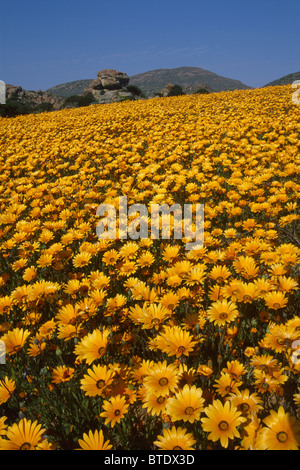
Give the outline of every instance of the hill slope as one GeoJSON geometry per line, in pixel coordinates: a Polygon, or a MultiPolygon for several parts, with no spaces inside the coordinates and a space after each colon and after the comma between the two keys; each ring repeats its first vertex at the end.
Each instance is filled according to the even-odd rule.
{"type": "Polygon", "coordinates": [[[265,85],[265,87],[269,86],[286,85],[291,84],[296,80],[300,80],[300,72],[294,72],[296,73],[289,74],[280,78],[265,85]]]}
{"type": "Polygon", "coordinates": [[[169,82],[182,86],[186,90],[194,91],[198,86],[208,86],[213,91],[228,91],[238,89],[250,89],[250,87],[237,80],[227,78],[201,68],[195,67],[178,67],[180,68],[166,69],[158,69],[135,75],[130,78],[130,83],[139,87],[146,93],[157,93],[169,82]]]}
{"type": "Polygon", "coordinates": [[[68,97],[74,95],[80,95],[83,93],[84,89],[88,87],[92,80],[93,79],[85,79],[81,80],[78,80],[61,84],[55,86],[47,90],[45,91],[47,91],[61,97],[68,97]]]}
{"type": "MultiPolygon", "coordinates": [[[[198,87],[205,86],[209,87],[212,91],[226,91],[238,89],[250,89],[250,87],[237,80],[223,77],[214,73],[198,67],[181,67],[170,69],[158,69],[135,75],[130,77],[130,84],[138,86],[148,97],[159,92],[168,82],[182,86],[185,91],[195,91],[198,87]]],[[[46,90],[59,96],[67,97],[76,94],[82,94],[84,89],[89,85],[93,79],[79,80],[58,85],[46,90]]]]}

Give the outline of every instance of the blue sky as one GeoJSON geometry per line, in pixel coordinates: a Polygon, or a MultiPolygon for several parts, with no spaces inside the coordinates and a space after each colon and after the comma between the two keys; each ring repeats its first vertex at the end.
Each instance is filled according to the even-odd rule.
{"type": "Polygon", "coordinates": [[[201,67],[226,77],[237,79],[250,86],[258,87],[289,73],[300,71],[300,0],[230,0],[226,1],[176,0],[129,1],[123,0],[101,1],[65,0],[0,0],[0,79],[28,90],[44,90],[55,85],[74,80],[96,78],[97,71],[107,68],[113,68],[125,72],[130,76],[158,68],[173,68],[183,66],[201,67]]]}

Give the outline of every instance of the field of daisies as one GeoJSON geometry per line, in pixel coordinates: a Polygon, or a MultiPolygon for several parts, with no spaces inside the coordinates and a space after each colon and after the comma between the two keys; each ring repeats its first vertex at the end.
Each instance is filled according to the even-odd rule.
{"type": "Polygon", "coordinates": [[[110,450],[297,450],[300,446],[300,319],[299,269],[300,253],[299,170],[300,107],[293,103],[291,86],[122,102],[12,118],[0,118],[0,336],[0,450],[110,450]],[[123,238],[101,239],[97,236],[97,207],[105,203],[117,206],[120,196],[126,196],[129,204],[204,204],[204,245],[187,251],[184,239],[123,238]]]}

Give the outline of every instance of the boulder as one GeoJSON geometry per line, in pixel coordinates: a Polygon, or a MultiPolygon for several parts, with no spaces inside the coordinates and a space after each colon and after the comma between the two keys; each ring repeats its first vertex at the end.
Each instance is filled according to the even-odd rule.
{"type": "Polygon", "coordinates": [[[127,100],[131,100],[135,99],[135,95],[133,93],[129,92],[125,89],[120,89],[122,90],[107,90],[104,92],[100,90],[92,90],[91,93],[93,94],[95,101],[99,104],[104,104],[122,101],[127,100]]]}
{"type": "Polygon", "coordinates": [[[91,81],[90,86],[89,84],[89,88],[91,88],[95,90],[99,90],[103,89],[103,86],[101,81],[100,78],[98,78],[96,79],[91,81]]]}
{"type": "Polygon", "coordinates": [[[129,78],[127,74],[113,69],[105,69],[97,73],[97,78],[94,80],[92,80],[88,87],[84,90],[84,94],[91,93],[94,97],[96,103],[104,104],[105,103],[117,102],[127,100],[132,100],[137,99],[137,94],[132,92],[126,88],[129,82],[129,78]]]}
{"type": "Polygon", "coordinates": [[[120,89],[126,86],[129,82],[129,78],[127,74],[113,69],[107,69],[100,71],[97,73],[97,77],[100,81],[104,89],[112,90],[116,89],[120,89]]]}

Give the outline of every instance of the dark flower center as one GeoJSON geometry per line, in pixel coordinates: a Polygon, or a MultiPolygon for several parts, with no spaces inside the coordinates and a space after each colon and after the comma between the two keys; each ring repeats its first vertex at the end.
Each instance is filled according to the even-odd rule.
{"type": "Polygon", "coordinates": [[[248,301],[246,300],[251,300],[251,296],[247,295],[244,295],[243,298],[243,300],[248,301]]]}
{"type": "Polygon", "coordinates": [[[218,424],[219,429],[223,431],[227,431],[229,429],[229,425],[228,422],[224,421],[220,421],[219,426],[218,424]]]}
{"type": "Polygon", "coordinates": [[[163,377],[159,379],[159,385],[162,386],[166,386],[168,383],[169,382],[167,378],[165,377],[163,377]]]}
{"type": "Polygon", "coordinates": [[[241,411],[244,412],[248,412],[250,408],[249,404],[247,403],[242,403],[240,406],[241,411]]]}
{"type": "Polygon", "coordinates": [[[228,316],[229,315],[225,312],[221,312],[219,315],[220,319],[226,319],[228,316]]]}
{"type": "Polygon", "coordinates": [[[102,379],[98,380],[96,383],[96,387],[99,389],[103,388],[105,384],[105,381],[102,379]]]}
{"type": "Polygon", "coordinates": [[[22,444],[20,448],[20,450],[30,450],[31,448],[31,444],[27,442],[26,442],[22,444]]]}
{"type": "Polygon", "coordinates": [[[192,415],[194,412],[195,411],[193,407],[190,406],[185,409],[185,414],[190,415],[192,415]]]}
{"type": "Polygon", "coordinates": [[[276,434],[278,441],[282,443],[287,441],[288,440],[288,436],[286,432],[282,431],[276,434]]]}
{"type": "Polygon", "coordinates": [[[157,399],[157,403],[159,404],[163,404],[165,400],[165,397],[159,396],[157,399]]]}

